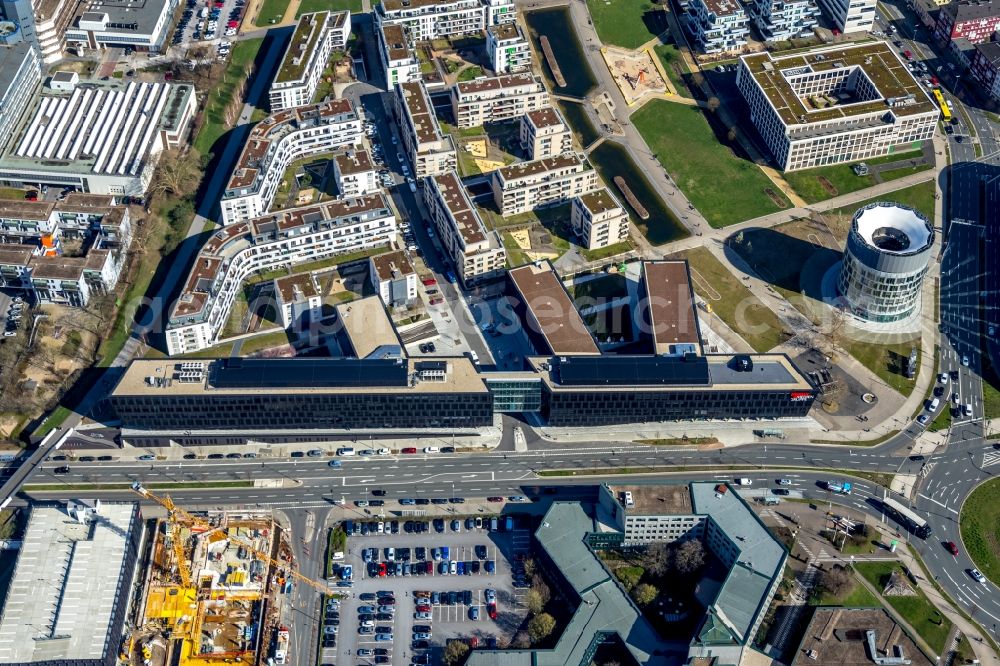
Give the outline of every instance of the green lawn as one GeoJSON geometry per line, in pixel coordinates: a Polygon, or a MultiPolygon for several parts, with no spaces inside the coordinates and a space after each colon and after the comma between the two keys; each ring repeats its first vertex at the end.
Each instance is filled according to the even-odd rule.
{"type": "Polygon", "coordinates": [[[631,241],[624,241],[606,247],[590,250],[581,248],[578,252],[589,262],[603,260],[632,250],[633,246],[631,241]]]}
{"type": "Polygon", "coordinates": [[[876,201],[892,201],[909,206],[925,214],[929,219],[933,220],[935,207],[935,185],[933,181],[922,183],[853,204],[849,206],[824,213],[824,216],[833,215],[839,215],[851,218],[858,209],[876,201]]]}
{"type": "Polygon", "coordinates": [[[332,11],[349,10],[353,13],[358,13],[362,12],[363,8],[362,0],[302,0],[296,14],[296,19],[305,13],[321,11],[332,11]]]}
{"type": "Polygon", "coordinates": [[[589,10],[599,37],[603,43],[634,49],[653,38],[666,27],[663,22],[662,6],[646,0],[586,0],[589,10]],[[654,26],[651,31],[650,26],[654,26]]]}
{"type": "Polygon", "coordinates": [[[780,191],[754,163],[735,156],[729,148],[719,143],[700,109],[681,105],[662,100],[652,100],[633,115],[632,120],[651,150],[685,194],[713,227],[721,227],[788,208],[790,204],[780,191]]]}
{"type": "Polygon", "coordinates": [[[734,331],[741,336],[758,352],[768,351],[785,340],[782,324],[775,314],[754,295],[718,260],[706,248],[696,248],[682,253],[689,262],[695,291],[711,305],[714,312],[734,331]]]}
{"type": "Polygon", "coordinates": [[[281,22],[291,0],[263,0],[260,6],[256,21],[257,26],[267,26],[272,18],[277,22],[281,22]]]}
{"type": "MultiPolygon", "coordinates": [[[[951,629],[951,623],[938,612],[922,592],[918,588],[916,596],[898,596],[886,597],[886,601],[899,613],[930,646],[937,654],[944,653],[946,641],[951,629]]],[[[900,568],[896,562],[864,562],[855,564],[855,568],[878,590],[882,590],[892,571],[900,568]]]]}
{"type": "Polygon", "coordinates": [[[658,58],[676,90],[679,96],[690,98],[690,93],[682,78],[682,74],[688,74],[688,69],[677,47],[673,44],[663,44],[654,47],[653,50],[658,58]]]}
{"type": "Polygon", "coordinates": [[[984,418],[989,419],[1000,417],[1000,389],[988,382],[983,381],[984,418]]]}
{"type": "Polygon", "coordinates": [[[974,490],[963,506],[960,521],[962,541],[969,555],[984,575],[996,584],[1000,584],[1000,479],[992,479],[974,490]]]}
{"type": "Polygon", "coordinates": [[[908,395],[913,388],[913,381],[904,377],[903,372],[904,363],[908,358],[912,348],[916,347],[918,351],[918,367],[921,360],[919,339],[911,341],[883,344],[858,340],[844,339],[841,344],[851,355],[863,365],[872,371],[887,384],[904,395],[908,395]]]}
{"type": "MultiPolygon", "coordinates": [[[[799,171],[786,172],[783,177],[803,199],[810,203],[814,203],[876,185],[875,175],[857,176],[853,170],[854,162],[834,165],[799,171]]],[[[876,158],[863,160],[867,165],[871,166],[920,157],[920,151],[909,151],[876,158]]],[[[907,175],[932,168],[932,164],[922,164],[916,167],[908,166],[890,171],[882,175],[883,182],[907,175]]]]}
{"type": "Polygon", "coordinates": [[[484,75],[483,69],[479,66],[475,65],[466,68],[460,72],[456,80],[462,82],[471,81],[479,77],[484,75]]]}
{"type": "Polygon", "coordinates": [[[244,69],[254,61],[264,38],[257,38],[235,42],[232,48],[231,59],[227,67],[224,79],[209,94],[205,109],[205,121],[194,142],[194,147],[203,155],[208,155],[216,141],[228,130],[224,118],[225,110],[233,98],[237,87],[242,81],[244,69]]]}
{"type": "Polygon", "coordinates": [[[850,589],[838,595],[833,594],[823,591],[815,597],[810,599],[810,603],[817,606],[841,606],[849,608],[864,607],[881,607],[881,603],[864,585],[857,581],[852,581],[853,585],[850,589]]]}

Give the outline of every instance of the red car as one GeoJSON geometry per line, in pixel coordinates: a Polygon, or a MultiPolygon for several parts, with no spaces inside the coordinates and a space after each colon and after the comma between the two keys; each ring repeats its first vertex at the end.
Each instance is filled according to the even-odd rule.
{"type": "Polygon", "coordinates": [[[379,574],[378,572],[379,577],[385,577],[387,574],[387,567],[386,563],[382,562],[380,563],[379,564],[379,574]]]}
{"type": "Polygon", "coordinates": [[[426,573],[429,574],[433,574],[434,572],[434,563],[431,561],[427,561],[426,564],[426,573]]]}
{"type": "Polygon", "coordinates": [[[413,454],[417,453],[417,449],[414,447],[406,447],[408,448],[404,448],[400,451],[404,454],[413,454]]]}
{"type": "Polygon", "coordinates": [[[431,612],[431,606],[426,604],[416,605],[416,611],[419,612],[431,612]]]}
{"type": "Polygon", "coordinates": [[[945,546],[952,555],[957,556],[959,551],[957,545],[953,542],[949,541],[945,543],[945,546]]]}
{"type": "Polygon", "coordinates": [[[496,496],[492,496],[487,498],[487,501],[493,503],[499,503],[503,502],[503,497],[496,496]]]}
{"type": "Polygon", "coordinates": [[[432,286],[437,284],[437,282],[435,278],[426,278],[428,279],[423,279],[422,282],[425,286],[432,286]]]}
{"type": "Polygon", "coordinates": [[[431,299],[430,304],[432,305],[436,305],[442,303],[444,299],[441,297],[438,297],[431,299]]]}
{"type": "Polygon", "coordinates": [[[489,604],[487,607],[487,612],[491,620],[497,620],[497,612],[495,604],[489,604]]]}
{"type": "Polygon", "coordinates": [[[34,202],[38,200],[38,191],[30,191],[25,194],[24,199],[28,201],[34,202]]]}
{"type": "Polygon", "coordinates": [[[233,20],[227,22],[227,27],[232,28],[236,28],[239,24],[237,21],[233,20]]]}

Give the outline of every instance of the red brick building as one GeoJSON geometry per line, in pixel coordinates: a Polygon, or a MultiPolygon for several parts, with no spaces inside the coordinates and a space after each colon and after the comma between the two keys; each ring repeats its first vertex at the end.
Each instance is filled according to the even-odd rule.
{"type": "Polygon", "coordinates": [[[989,41],[993,35],[1000,27],[1000,0],[954,0],[940,9],[935,29],[936,34],[943,42],[950,42],[957,38],[964,38],[975,44],[989,41]]]}

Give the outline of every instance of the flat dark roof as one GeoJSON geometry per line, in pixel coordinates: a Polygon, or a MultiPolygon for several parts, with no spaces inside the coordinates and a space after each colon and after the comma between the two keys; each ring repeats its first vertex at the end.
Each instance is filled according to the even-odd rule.
{"type": "Polygon", "coordinates": [[[406,386],[408,366],[403,360],[326,359],[299,358],[291,359],[246,359],[235,357],[222,359],[211,365],[209,384],[216,388],[340,387],[347,386],[367,387],[384,386],[406,386]]]}

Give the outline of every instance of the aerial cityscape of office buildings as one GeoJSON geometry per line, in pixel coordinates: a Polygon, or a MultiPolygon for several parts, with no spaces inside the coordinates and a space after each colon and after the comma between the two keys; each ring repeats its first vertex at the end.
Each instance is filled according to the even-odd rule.
{"type": "Polygon", "coordinates": [[[999,617],[997,467],[1000,156],[995,108],[1000,72],[997,0],[673,0],[661,4],[516,0],[163,0],[0,0],[0,663],[27,666],[385,665],[390,666],[942,666],[997,663],[993,619],[999,617]]]}

